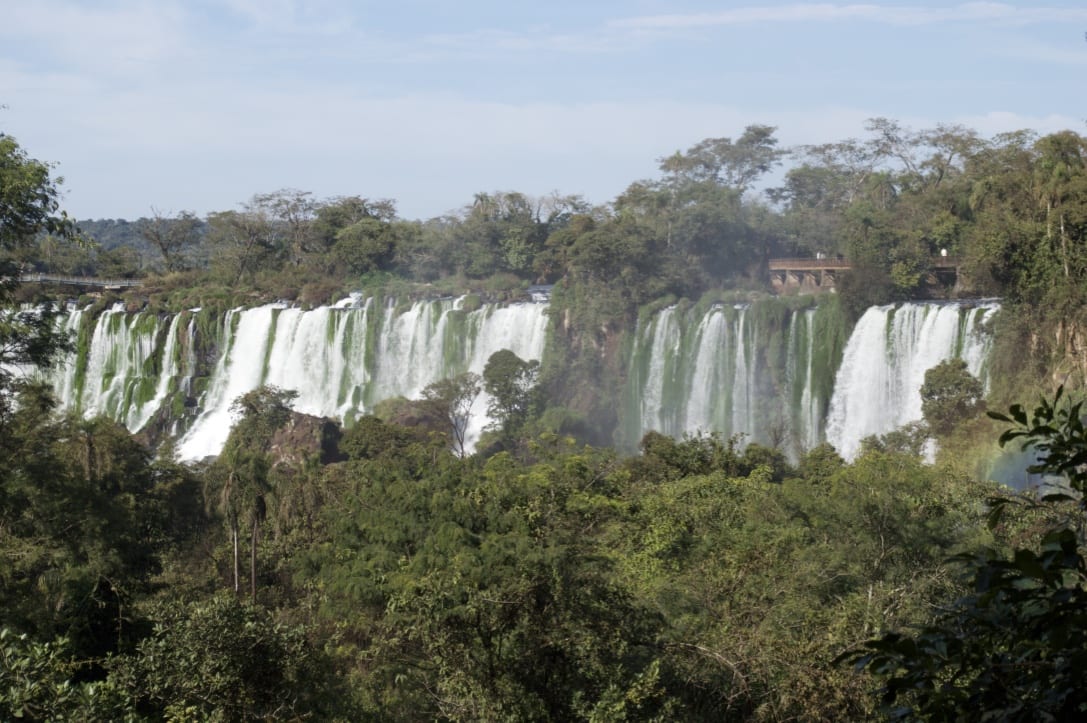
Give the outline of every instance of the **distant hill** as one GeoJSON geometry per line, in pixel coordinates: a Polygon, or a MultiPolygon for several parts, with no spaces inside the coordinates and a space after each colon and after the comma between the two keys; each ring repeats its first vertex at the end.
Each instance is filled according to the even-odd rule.
{"type": "Polygon", "coordinates": [[[127,245],[142,251],[153,251],[146,240],[142,238],[139,231],[140,223],[147,220],[142,218],[135,221],[120,219],[78,220],[77,224],[83,234],[93,240],[105,250],[111,250],[118,247],[127,245]]]}

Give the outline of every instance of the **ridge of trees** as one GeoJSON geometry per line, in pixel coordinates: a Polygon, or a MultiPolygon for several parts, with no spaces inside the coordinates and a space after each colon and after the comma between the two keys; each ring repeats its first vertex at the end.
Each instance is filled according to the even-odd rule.
{"type": "Polygon", "coordinates": [[[848,295],[867,290],[859,304],[923,294],[933,258],[943,251],[961,260],[963,290],[1029,302],[1074,304],[1087,263],[1080,252],[1087,215],[1084,137],[1070,130],[1042,136],[1025,130],[985,139],[969,128],[943,124],[915,131],[887,118],[868,122],[866,137],[786,149],[779,147],[773,126],[751,125],[737,138],[710,138],[659,160],[660,177],[635,181],[612,202],[594,207],[581,197],[556,193],[537,198],[513,191],[478,193],[464,208],[423,222],[399,218],[394,201],[347,196],[321,200],[294,188],[256,195],[237,210],[217,211],[202,219],[186,211],[132,221],[86,221],[82,226],[99,243],[80,247],[57,246],[46,232],[23,260],[44,270],[117,276],[196,270],[185,282],[280,288],[296,296],[319,279],[337,281],[333,294],[368,279],[396,278],[429,283],[452,277],[468,286],[489,280],[495,287],[564,280],[619,287],[606,297],[621,312],[669,292],[696,298],[703,290],[737,284],[764,285],[764,260],[774,255],[843,255],[857,267],[842,291],[848,295]],[[780,184],[768,185],[765,176],[780,167],[780,184]]]}

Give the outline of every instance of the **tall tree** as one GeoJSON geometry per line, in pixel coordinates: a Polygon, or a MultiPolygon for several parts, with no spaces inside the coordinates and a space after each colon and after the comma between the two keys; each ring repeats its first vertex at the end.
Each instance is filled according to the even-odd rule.
{"type": "Polygon", "coordinates": [[[429,385],[423,390],[423,397],[434,406],[435,413],[447,422],[454,449],[460,457],[466,456],[466,436],[473,406],[482,389],[481,378],[475,373],[467,372],[453,378],[440,380],[429,385]]]}
{"type": "Polygon", "coordinates": [[[742,134],[735,142],[729,137],[708,138],[689,148],[686,153],[676,153],[659,161],[661,169],[673,183],[682,180],[708,181],[744,192],[750,189],[755,181],[778,165],[785,152],[777,147],[778,142],[774,135],[776,127],[756,124],[747,126],[742,134]]]}
{"type": "Polygon", "coordinates": [[[27,244],[41,231],[70,237],[75,231],[74,225],[64,212],[59,211],[59,185],[64,179],[53,179],[50,174],[50,165],[29,157],[12,136],[0,132],[0,248],[9,251],[19,246],[27,244]]]}
{"type": "Polygon", "coordinates": [[[1075,252],[1075,245],[1082,240],[1087,222],[1087,176],[1084,169],[1087,164],[1087,140],[1070,130],[1043,137],[1034,145],[1039,154],[1036,166],[1036,173],[1039,203],[1044,210],[1045,238],[1050,249],[1058,255],[1063,276],[1066,281],[1074,275],[1083,274],[1083,254],[1075,252]]]}
{"type": "Polygon", "coordinates": [[[250,205],[239,211],[212,212],[208,217],[208,242],[211,252],[211,268],[225,275],[225,280],[236,285],[246,279],[253,279],[258,270],[278,266],[281,252],[281,241],[278,231],[266,214],[259,208],[250,205]]]}
{"type": "Polygon", "coordinates": [[[256,597],[257,548],[260,528],[267,514],[268,496],[271,491],[270,471],[272,464],[269,456],[273,434],[290,419],[290,404],[298,393],[271,386],[262,386],[239,397],[230,408],[238,419],[222,452],[209,472],[205,498],[209,506],[225,518],[231,534],[234,590],[240,593],[240,530],[243,523],[248,525],[250,534],[250,595],[255,602],[256,597]]]}
{"type": "Polygon", "coordinates": [[[182,211],[172,218],[153,209],[152,218],[139,219],[138,226],[140,236],[154,246],[162,257],[163,265],[166,271],[179,271],[185,269],[189,263],[188,255],[199,243],[203,233],[203,221],[190,211],[182,211]]]}
{"type": "Polygon", "coordinates": [[[488,406],[488,411],[496,428],[508,439],[516,435],[536,411],[539,403],[539,390],[537,384],[540,363],[535,360],[525,361],[508,348],[492,353],[487,362],[482,375],[484,389],[491,397],[488,406]]]}
{"type": "Polygon", "coordinates": [[[253,196],[251,205],[272,220],[285,240],[285,253],[292,264],[300,265],[308,252],[312,250],[313,233],[312,224],[317,204],[311,197],[313,193],[292,189],[284,189],[271,193],[253,196]]]}
{"type": "Polygon", "coordinates": [[[54,311],[48,306],[32,311],[10,309],[21,269],[12,257],[16,252],[31,245],[38,234],[46,233],[57,239],[73,239],[78,231],[65,213],[59,211],[59,179],[50,178],[50,165],[31,158],[11,136],[0,133],[0,308],[0,323],[0,408],[9,403],[14,370],[24,364],[46,369],[66,346],[65,339],[54,322],[54,311]]]}

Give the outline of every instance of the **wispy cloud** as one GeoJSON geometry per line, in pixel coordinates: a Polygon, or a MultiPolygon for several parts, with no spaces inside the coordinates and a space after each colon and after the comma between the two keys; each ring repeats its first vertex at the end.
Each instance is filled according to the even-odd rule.
{"type": "Polygon", "coordinates": [[[1015,25],[1023,25],[1057,21],[1080,22],[1087,21],[1087,9],[1044,7],[1021,7],[1004,3],[976,2],[943,8],[861,4],[794,4],[775,7],[755,6],[736,8],[718,12],[638,16],[615,20],[610,23],[613,27],[635,30],[676,30],[717,26],[762,23],[786,23],[856,21],[894,25],[914,26],[953,22],[996,22],[1015,25]]]}
{"type": "Polygon", "coordinates": [[[1050,65],[1087,66],[1087,43],[1080,42],[1073,45],[1054,46],[1018,39],[1014,42],[1007,43],[997,48],[995,52],[1004,57],[1031,62],[1038,62],[1050,65]]]}
{"type": "Polygon", "coordinates": [[[496,52],[527,53],[551,52],[564,53],[592,53],[622,50],[630,46],[627,37],[613,29],[589,33],[566,33],[541,30],[517,31],[501,29],[485,29],[461,34],[436,34],[423,37],[421,43],[433,49],[443,49],[460,53],[483,54],[496,52]]]}
{"type": "Polygon", "coordinates": [[[92,8],[65,0],[43,0],[35,3],[17,3],[4,10],[4,22],[0,27],[0,38],[8,42],[32,45],[42,54],[68,63],[78,63],[89,69],[136,69],[147,64],[161,62],[182,50],[186,12],[178,5],[169,1],[151,4],[134,0],[121,0],[92,8]]]}
{"type": "Polygon", "coordinates": [[[224,4],[227,10],[244,21],[252,31],[291,35],[338,35],[351,32],[355,25],[354,20],[342,2],[327,0],[225,0],[224,4]]]}

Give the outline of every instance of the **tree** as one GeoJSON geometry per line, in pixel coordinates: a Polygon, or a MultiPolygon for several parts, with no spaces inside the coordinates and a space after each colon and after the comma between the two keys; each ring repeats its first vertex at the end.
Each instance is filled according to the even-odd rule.
{"type": "Polygon", "coordinates": [[[394,201],[387,199],[372,200],[356,196],[335,197],[317,206],[312,224],[312,235],[317,244],[326,249],[332,246],[339,232],[359,222],[370,219],[390,223],[396,218],[396,209],[394,201]]]}
{"type": "Polygon", "coordinates": [[[654,660],[657,623],[612,575],[610,559],[595,546],[595,530],[615,508],[605,496],[610,486],[605,480],[614,456],[563,445],[544,462],[528,467],[500,452],[483,464],[477,459],[458,459],[444,449],[435,457],[415,446],[394,458],[366,461],[352,471],[360,492],[351,496],[321,563],[322,610],[346,635],[364,640],[356,654],[367,673],[359,685],[373,716],[385,720],[610,720],[651,719],[667,701],[654,660]]]}
{"type": "Polygon", "coordinates": [[[283,251],[293,265],[300,265],[307,253],[311,251],[313,238],[312,223],[317,205],[311,197],[313,193],[292,189],[284,189],[271,193],[253,196],[251,206],[270,219],[277,228],[278,233],[285,241],[283,251]]]}
{"type": "Polygon", "coordinates": [[[74,225],[63,212],[59,212],[59,185],[63,179],[51,179],[49,164],[30,158],[27,154],[11,136],[0,132],[0,249],[8,251],[31,242],[38,233],[45,232],[67,238],[75,233],[74,225]]]}
{"type": "Polygon", "coordinates": [[[271,267],[279,262],[282,248],[277,231],[261,209],[249,205],[241,211],[214,212],[208,215],[208,241],[212,256],[211,268],[225,275],[225,280],[232,284],[238,284],[248,276],[251,280],[258,269],[271,267]]]}
{"type": "Polygon", "coordinates": [[[66,637],[76,657],[97,658],[127,646],[140,629],[132,605],[152,576],[160,570],[160,553],[166,543],[156,510],[149,454],[120,424],[104,418],[85,420],[72,416],[57,418],[50,390],[39,385],[21,385],[12,412],[0,421],[0,554],[0,606],[4,611],[4,622],[43,641],[66,637]]]}
{"type": "MultiPolygon", "coordinates": [[[[1082,415],[1082,402],[1062,402],[1063,388],[1050,401],[1044,397],[1030,415],[1021,405],[1013,405],[1006,414],[990,412],[989,417],[1013,425],[1000,435],[1001,446],[1017,440],[1037,451],[1039,461],[1028,470],[1064,479],[1066,491],[1075,497],[1080,513],[1072,526],[1057,527],[1042,536],[1037,549],[1019,548],[1007,554],[995,550],[956,558],[966,567],[970,592],[942,609],[933,621],[914,633],[891,632],[839,657],[880,678],[883,709],[894,719],[957,720],[1076,720],[1087,710],[1087,694],[1082,684],[1082,671],[1087,664],[1087,563],[1080,545],[1087,486],[1087,438],[1082,415]]],[[[990,527],[1002,523],[1012,498],[991,499],[990,527]]],[[[1070,502],[1069,494],[1054,494],[1042,499],[1041,508],[1070,502]]]]}
{"type": "Polygon", "coordinates": [[[338,231],[331,252],[332,257],[339,266],[354,274],[362,274],[379,269],[386,265],[392,257],[396,247],[395,227],[389,222],[374,218],[364,218],[338,231]]]}
{"type": "Polygon", "coordinates": [[[49,165],[30,158],[9,135],[0,134],[0,299],[0,530],[0,594],[6,622],[47,640],[66,635],[76,656],[96,657],[115,650],[130,636],[131,628],[127,605],[133,592],[154,570],[155,562],[142,512],[150,482],[146,453],[107,420],[56,419],[56,403],[49,388],[19,372],[27,367],[48,368],[70,344],[56,320],[53,307],[14,308],[13,294],[19,273],[11,255],[32,244],[38,234],[47,233],[60,240],[75,238],[76,229],[64,213],[58,213],[59,181],[51,179],[49,165]]]}
{"type": "Polygon", "coordinates": [[[964,360],[956,358],[947,360],[926,371],[923,384],[920,390],[922,401],[922,415],[932,432],[941,436],[949,434],[957,424],[977,416],[984,411],[984,389],[980,381],[970,373],[964,360]]]}
{"type": "Polygon", "coordinates": [[[471,372],[467,372],[451,379],[440,380],[429,385],[423,390],[423,397],[433,405],[437,415],[446,420],[455,451],[463,458],[466,454],[466,434],[474,403],[482,389],[482,382],[480,376],[471,372]]]}
{"type": "Polygon", "coordinates": [[[25,635],[17,635],[5,627],[0,630],[0,717],[6,720],[40,720],[45,721],[78,720],[87,721],[132,720],[133,713],[121,690],[107,681],[89,682],[74,682],[79,665],[74,661],[67,640],[63,638],[47,643],[34,642],[25,635]]]}
{"type": "Polygon", "coordinates": [[[154,210],[151,218],[140,219],[138,226],[140,236],[151,244],[159,251],[166,271],[179,271],[185,269],[188,264],[187,253],[197,246],[203,234],[204,223],[191,211],[182,211],[172,218],[154,210]]]}
{"type": "Polygon", "coordinates": [[[299,395],[296,391],[282,389],[273,385],[263,385],[238,397],[231,405],[231,412],[237,420],[228,443],[268,452],[274,433],[290,420],[292,402],[299,395]]]}
{"type": "Polygon", "coordinates": [[[870,176],[875,172],[876,160],[869,146],[853,138],[841,142],[801,147],[792,152],[802,163],[786,171],[783,186],[767,191],[771,199],[785,205],[784,220],[787,232],[806,250],[812,253],[840,253],[845,251],[843,243],[844,211],[861,196],[870,176]]]}
{"type": "Polygon", "coordinates": [[[1061,272],[1067,285],[1071,276],[1081,280],[1087,268],[1087,261],[1076,250],[1082,243],[1087,227],[1087,140],[1072,131],[1064,131],[1043,137],[1034,145],[1039,154],[1036,166],[1036,176],[1040,207],[1044,208],[1045,239],[1051,253],[1056,253],[1060,260],[1061,272]]]}
{"type": "Polygon", "coordinates": [[[484,390],[491,396],[488,406],[488,413],[493,420],[493,425],[506,439],[510,439],[518,433],[537,410],[539,400],[537,381],[540,363],[536,360],[524,361],[508,348],[492,353],[485,366],[482,377],[484,390]]]}
{"type": "Polygon", "coordinates": [[[152,633],[139,644],[135,654],[111,659],[109,684],[125,692],[137,711],[150,719],[181,720],[345,720],[358,719],[350,710],[336,709],[348,696],[335,688],[337,679],[323,654],[307,641],[302,629],[273,623],[269,615],[230,596],[219,596],[189,604],[177,601],[158,603],[152,611],[156,623],[152,633]]]}
{"type": "Polygon", "coordinates": [[[757,125],[748,125],[741,136],[734,143],[730,137],[708,138],[691,147],[685,154],[678,153],[660,160],[660,169],[676,178],[685,178],[701,181],[708,181],[744,192],[759,178],[779,163],[785,152],[777,148],[777,140],[774,136],[775,126],[757,125]]]}
{"type": "Polygon", "coordinates": [[[204,493],[207,505],[225,517],[231,534],[234,590],[240,592],[240,553],[239,536],[241,524],[247,522],[250,530],[250,594],[255,603],[256,594],[257,545],[260,527],[267,513],[267,496],[271,490],[269,476],[271,465],[269,455],[273,434],[290,419],[290,404],[298,392],[265,385],[240,396],[232,403],[231,410],[239,418],[228,439],[221,454],[207,474],[208,488],[204,493]]]}
{"type": "Polygon", "coordinates": [[[60,241],[73,239],[77,230],[64,212],[59,213],[59,180],[50,178],[50,165],[30,158],[11,136],[0,133],[0,408],[9,404],[15,369],[22,367],[48,368],[60,353],[69,348],[64,335],[55,323],[56,310],[48,304],[34,310],[9,309],[21,270],[13,258],[13,254],[31,245],[38,234],[46,233],[60,241]]]}

